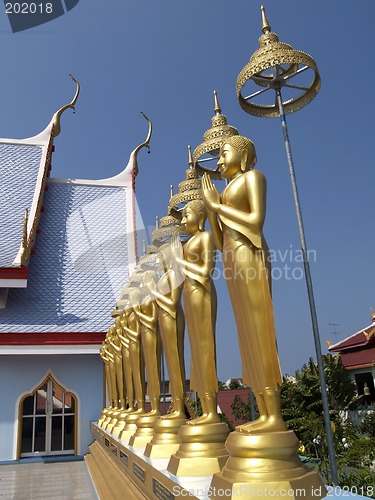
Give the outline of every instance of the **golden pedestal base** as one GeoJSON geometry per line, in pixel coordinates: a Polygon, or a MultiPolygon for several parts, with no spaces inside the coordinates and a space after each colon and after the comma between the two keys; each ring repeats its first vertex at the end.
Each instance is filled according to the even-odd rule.
{"type": "Polygon", "coordinates": [[[213,476],[210,487],[210,498],[221,498],[234,499],[239,497],[250,499],[259,499],[260,496],[267,497],[287,496],[289,498],[301,498],[318,500],[326,495],[326,490],[318,474],[314,472],[310,472],[304,467],[297,454],[298,440],[293,431],[277,432],[266,434],[248,434],[235,431],[231,433],[226,442],[226,447],[230,454],[229,458],[223,470],[213,476]]]}
{"type": "Polygon", "coordinates": [[[118,421],[116,425],[113,428],[111,432],[111,434],[115,436],[119,436],[120,434],[123,430],[125,425],[125,421],[118,421]]]}
{"type": "Polygon", "coordinates": [[[167,469],[172,474],[176,476],[208,476],[220,471],[224,466],[228,458],[228,453],[225,447],[225,441],[229,433],[229,429],[225,423],[214,423],[216,424],[196,425],[184,425],[178,433],[181,443],[177,452],[171,456],[167,469]]]}
{"type": "Polygon", "coordinates": [[[127,443],[128,443],[130,439],[134,434],[136,432],[137,428],[136,422],[140,415],[135,413],[129,413],[125,418],[125,424],[122,430],[118,435],[119,438],[123,441],[127,443]]]}
{"type": "Polygon", "coordinates": [[[141,447],[141,446],[145,447],[151,440],[154,434],[154,430],[153,427],[159,417],[160,416],[147,416],[141,415],[136,421],[137,430],[135,432],[132,436],[129,441],[129,446],[136,447],[141,447]]]}
{"type": "Polygon", "coordinates": [[[159,417],[153,426],[154,434],[150,442],[146,446],[144,454],[146,457],[153,458],[168,458],[177,451],[180,445],[180,440],[178,434],[180,428],[186,423],[186,419],[164,418],[159,417]]]}
{"type": "Polygon", "coordinates": [[[112,419],[112,416],[115,411],[117,411],[117,409],[113,408],[108,408],[106,413],[104,417],[105,418],[101,417],[100,422],[102,423],[98,424],[104,429],[105,429],[112,419]]]}
{"type": "MultiPolygon", "coordinates": [[[[204,457],[193,459],[199,475],[177,477],[167,470],[169,458],[149,458],[100,427],[96,423],[92,423],[91,428],[95,441],[90,447],[90,454],[84,458],[88,464],[92,478],[100,498],[107,500],[123,498],[172,500],[185,497],[193,500],[221,499],[252,499],[257,500],[261,497],[293,497],[297,500],[305,499],[318,500],[326,495],[326,491],[318,475],[305,469],[295,454],[296,446],[296,438],[292,432],[287,432],[252,436],[236,432],[231,434],[227,440],[228,449],[232,454],[222,472],[206,476],[203,469],[204,457]],[[139,490],[133,494],[130,490],[134,485],[139,490]],[[289,447],[289,453],[282,450],[281,445],[289,447]],[[232,466],[238,464],[239,470],[234,470],[232,466]],[[261,455],[260,459],[255,458],[257,454],[261,455]]],[[[345,493],[339,491],[331,498],[339,500],[345,493]]],[[[190,474],[190,470],[185,471],[190,474]]]]}
{"type": "Polygon", "coordinates": [[[116,436],[119,436],[126,424],[126,418],[129,414],[130,413],[125,410],[124,410],[119,413],[115,426],[112,428],[111,433],[112,434],[116,436]]]}
{"type": "Polygon", "coordinates": [[[108,421],[105,420],[103,423],[103,429],[104,427],[107,431],[108,432],[112,432],[113,429],[116,425],[118,420],[119,415],[121,414],[121,410],[119,409],[112,411],[111,413],[108,421]]]}

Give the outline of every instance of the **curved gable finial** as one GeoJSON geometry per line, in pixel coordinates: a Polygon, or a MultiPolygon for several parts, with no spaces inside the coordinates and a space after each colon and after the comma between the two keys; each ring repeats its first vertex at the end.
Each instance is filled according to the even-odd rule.
{"type": "Polygon", "coordinates": [[[152,132],[152,123],[146,115],[142,112],[141,113],[143,116],[147,121],[149,125],[148,132],[147,136],[144,142],[143,142],[135,148],[132,152],[130,156],[130,162],[133,166],[133,170],[135,177],[138,173],[137,154],[143,147],[147,147],[148,149],[148,153],[150,153],[150,148],[149,143],[151,138],[152,132]]]}
{"type": "Polygon", "coordinates": [[[65,110],[69,108],[73,109],[74,112],[75,110],[75,104],[78,98],[80,90],[80,85],[78,81],[74,78],[72,74],[69,75],[76,84],[76,91],[72,101],[61,108],[55,113],[52,120],[53,122],[53,137],[57,137],[60,133],[61,129],[60,122],[60,118],[62,114],[65,110]]]}

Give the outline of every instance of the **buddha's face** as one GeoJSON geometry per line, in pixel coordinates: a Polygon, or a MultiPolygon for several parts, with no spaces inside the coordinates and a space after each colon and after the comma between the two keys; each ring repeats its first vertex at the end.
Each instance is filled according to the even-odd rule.
{"type": "Polygon", "coordinates": [[[224,144],[220,150],[220,154],[219,159],[217,163],[221,173],[222,177],[227,178],[231,178],[237,173],[241,171],[241,163],[243,159],[242,154],[236,149],[232,146],[228,144],[224,144]]]}
{"type": "Polygon", "coordinates": [[[189,234],[195,234],[199,229],[199,216],[191,207],[187,206],[183,209],[181,224],[184,230],[189,234]]]}

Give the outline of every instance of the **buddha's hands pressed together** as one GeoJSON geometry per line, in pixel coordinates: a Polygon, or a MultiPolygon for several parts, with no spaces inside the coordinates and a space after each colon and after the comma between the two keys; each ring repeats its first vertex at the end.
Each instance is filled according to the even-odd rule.
{"type": "Polygon", "coordinates": [[[151,278],[153,277],[145,277],[144,285],[145,287],[149,292],[152,297],[156,289],[156,286],[154,280],[151,278]]]}
{"type": "Polygon", "coordinates": [[[177,235],[173,235],[171,241],[171,255],[173,260],[179,264],[180,264],[183,259],[183,252],[182,245],[177,235]]]}
{"type": "Polygon", "coordinates": [[[208,174],[206,172],[202,178],[202,188],[204,200],[206,205],[211,211],[216,212],[218,211],[220,204],[220,196],[216,188],[212,182],[208,174]]]}

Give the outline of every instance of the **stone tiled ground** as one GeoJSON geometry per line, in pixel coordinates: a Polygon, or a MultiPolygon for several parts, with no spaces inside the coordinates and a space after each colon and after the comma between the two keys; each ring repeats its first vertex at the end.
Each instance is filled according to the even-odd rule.
{"type": "Polygon", "coordinates": [[[73,461],[75,462],[57,463],[33,463],[5,465],[0,465],[0,500],[24,500],[35,499],[42,500],[47,499],[52,500],[61,500],[65,499],[76,500],[94,500],[98,498],[94,491],[85,462],[81,461],[73,461]]]}

